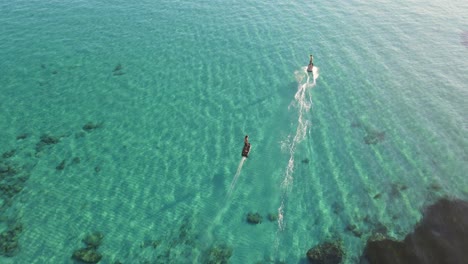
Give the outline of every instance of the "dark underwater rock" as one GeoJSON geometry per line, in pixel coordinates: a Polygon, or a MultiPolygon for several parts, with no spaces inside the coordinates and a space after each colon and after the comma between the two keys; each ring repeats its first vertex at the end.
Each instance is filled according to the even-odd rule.
{"type": "Polygon", "coordinates": [[[278,213],[269,213],[268,216],[268,220],[272,222],[277,221],[279,216],[278,217],[278,213]]]}
{"type": "Polygon", "coordinates": [[[309,164],[310,160],[307,158],[306,158],[302,160],[302,163],[307,164],[309,164]]]}
{"type": "Polygon", "coordinates": [[[397,241],[383,237],[379,238],[370,238],[367,243],[363,256],[370,264],[377,263],[381,264],[392,263],[412,263],[416,264],[421,263],[433,264],[440,263],[465,263],[468,258],[468,202],[460,200],[455,200],[441,199],[435,204],[427,208],[421,221],[416,227],[413,233],[408,234],[403,241],[397,241]]]}
{"type": "Polygon", "coordinates": [[[326,242],[312,248],[307,251],[307,257],[310,263],[315,264],[336,264],[341,263],[344,255],[344,252],[342,248],[341,241],[335,241],[333,242],[326,242]]]}
{"type": "Polygon", "coordinates": [[[22,224],[18,223],[15,224],[15,225],[0,234],[0,255],[2,255],[8,257],[12,257],[16,255],[19,251],[19,235],[21,234],[22,230],[22,224]]]}
{"type": "Polygon", "coordinates": [[[11,198],[13,197],[20,192],[21,192],[24,186],[24,185],[17,181],[10,183],[6,183],[0,184],[0,197],[5,198],[11,198]]]}
{"type": "Polygon", "coordinates": [[[36,152],[39,152],[43,150],[46,146],[53,145],[59,143],[60,139],[57,137],[46,135],[42,135],[39,142],[36,145],[36,152]]]}
{"type": "Polygon", "coordinates": [[[0,163],[0,175],[1,177],[8,176],[13,176],[13,175],[17,174],[17,170],[12,165],[5,163],[0,163]]]}
{"type": "Polygon", "coordinates": [[[233,249],[225,245],[218,245],[210,248],[205,252],[203,263],[212,264],[225,264],[229,263],[229,259],[232,255],[233,249]]]}
{"type": "Polygon", "coordinates": [[[10,162],[5,162],[0,160],[0,218],[3,211],[12,206],[15,198],[25,187],[25,183],[28,179],[30,174],[29,174],[27,166],[20,166],[17,164],[10,162]]]}
{"type": "Polygon", "coordinates": [[[258,224],[262,222],[262,216],[258,213],[253,213],[249,212],[247,215],[247,222],[251,224],[258,224]]]}
{"type": "Polygon", "coordinates": [[[12,157],[16,154],[16,150],[14,149],[12,149],[12,150],[4,152],[2,155],[3,160],[4,159],[7,159],[12,157]]]}
{"type": "Polygon", "coordinates": [[[91,132],[91,131],[101,127],[103,125],[100,123],[95,123],[89,122],[87,123],[81,128],[87,132],[91,132]]]}
{"type": "Polygon", "coordinates": [[[15,138],[18,140],[22,140],[27,138],[28,136],[28,134],[26,133],[24,133],[19,135],[15,138]]]}
{"type": "Polygon", "coordinates": [[[86,244],[86,248],[79,249],[74,251],[72,258],[78,261],[86,263],[96,263],[100,261],[102,257],[102,256],[97,250],[101,243],[104,236],[102,233],[98,232],[93,232],[95,233],[88,234],[82,241],[86,244]]]}
{"type": "Polygon", "coordinates": [[[71,163],[74,164],[79,164],[81,161],[80,157],[75,157],[73,158],[71,163]]]}
{"type": "Polygon", "coordinates": [[[121,63],[118,63],[115,67],[113,71],[114,72],[122,70],[122,66],[121,63]]]}
{"type": "Polygon", "coordinates": [[[101,254],[96,251],[96,249],[92,248],[85,248],[83,249],[79,249],[74,252],[72,256],[73,259],[86,263],[97,263],[101,260],[102,256],[101,254]]]}
{"type": "Polygon", "coordinates": [[[42,135],[39,143],[41,143],[47,145],[57,144],[59,142],[59,138],[57,137],[55,137],[47,135],[42,135]]]}
{"type": "Polygon", "coordinates": [[[116,65],[113,71],[113,75],[116,76],[122,75],[125,73],[123,72],[122,71],[123,66],[120,63],[116,65]]]}
{"type": "Polygon", "coordinates": [[[62,161],[57,167],[56,165],[56,170],[63,170],[65,168],[66,162],[67,161],[63,160],[62,161]]]}

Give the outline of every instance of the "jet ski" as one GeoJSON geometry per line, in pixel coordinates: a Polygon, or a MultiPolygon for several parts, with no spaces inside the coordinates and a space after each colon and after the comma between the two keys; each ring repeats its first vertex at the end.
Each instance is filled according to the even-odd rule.
{"type": "Polygon", "coordinates": [[[250,151],[251,145],[252,144],[248,143],[244,145],[242,152],[242,156],[248,158],[249,153],[250,151]]]}
{"type": "Polygon", "coordinates": [[[314,65],[313,62],[313,56],[311,53],[310,57],[310,61],[308,66],[307,67],[307,72],[312,72],[313,70],[314,65]]]}

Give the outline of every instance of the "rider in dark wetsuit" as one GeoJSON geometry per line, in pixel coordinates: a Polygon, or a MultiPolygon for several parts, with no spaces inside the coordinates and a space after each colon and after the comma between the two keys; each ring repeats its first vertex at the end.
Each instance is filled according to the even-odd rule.
{"type": "Polygon", "coordinates": [[[312,72],[313,70],[314,65],[313,62],[313,56],[311,53],[310,57],[310,61],[308,66],[307,69],[308,72],[312,72]]]}
{"type": "Polygon", "coordinates": [[[248,135],[246,135],[244,139],[244,145],[242,153],[242,156],[247,157],[248,157],[248,154],[250,150],[250,144],[248,140],[248,135]]]}

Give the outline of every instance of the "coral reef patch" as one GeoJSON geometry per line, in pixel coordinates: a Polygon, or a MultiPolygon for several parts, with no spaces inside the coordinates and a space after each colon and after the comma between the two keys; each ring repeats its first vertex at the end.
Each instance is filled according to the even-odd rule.
{"type": "Polygon", "coordinates": [[[312,248],[308,250],[306,254],[308,259],[310,263],[315,264],[337,264],[341,262],[345,254],[342,248],[342,243],[339,239],[338,241],[326,242],[312,248]]]}
{"type": "Polygon", "coordinates": [[[102,233],[98,232],[93,232],[95,233],[88,234],[82,241],[86,244],[85,248],[78,249],[73,252],[72,259],[86,263],[98,263],[102,258],[102,256],[97,250],[101,243],[104,236],[102,233]]]}
{"type": "Polygon", "coordinates": [[[115,67],[113,71],[113,75],[115,76],[119,76],[124,74],[126,73],[122,72],[123,66],[122,67],[121,63],[118,63],[115,67]]]}
{"type": "Polygon", "coordinates": [[[258,212],[256,213],[249,212],[247,215],[247,222],[250,224],[258,224],[262,222],[262,217],[258,212]]]}
{"type": "Polygon", "coordinates": [[[36,153],[40,152],[45,148],[48,146],[50,146],[59,143],[60,139],[59,137],[51,136],[52,135],[43,134],[40,139],[40,140],[36,145],[36,153]]]}
{"type": "Polygon", "coordinates": [[[80,157],[74,157],[71,162],[73,164],[79,164],[81,161],[80,157]]]}
{"type": "Polygon", "coordinates": [[[30,174],[28,168],[34,167],[34,165],[28,164],[18,164],[15,160],[15,155],[18,154],[16,148],[3,153],[0,157],[0,224],[2,221],[7,228],[0,233],[0,256],[13,257],[20,252],[19,237],[23,230],[23,226],[20,218],[12,207],[17,196],[24,188],[30,174]]]}
{"type": "Polygon", "coordinates": [[[4,152],[2,155],[3,160],[4,159],[7,159],[13,157],[15,155],[16,151],[16,149],[12,149],[12,150],[4,152]]]}
{"type": "Polygon", "coordinates": [[[97,123],[89,122],[85,124],[82,128],[84,131],[89,132],[90,132],[98,128],[102,127],[103,124],[101,123],[97,123]]]}
{"type": "Polygon", "coordinates": [[[205,251],[202,264],[203,263],[212,264],[225,264],[229,263],[229,259],[232,255],[233,249],[225,245],[214,245],[207,250],[205,251]]]}
{"type": "Polygon", "coordinates": [[[56,166],[56,170],[63,170],[65,168],[66,162],[65,160],[62,160],[60,164],[56,166]]]}
{"type": "Polygon", "coordinates": [[[72,256],[72,258],[78,261],[86,263],[97,263],[102,259],[102,255],[99,253],[98,253],[96,249],[92,248],[82,248],[84,249],[79,249],[74,252],[72,256]]]}
{"type": "Polygon", "coordinates": [[[16,222],[6,230],[1,233],[0,234],[0,255],[2,255],[8,257],[12,257],[16,255],[19,251],[19,236],[23,229],[22,223],[16,222]]]}
{"type": "Polygon", "coordinates": [[[273,222],[278,220],[279,215],[277,214],[279,213],[269,213],[267,217],[269,221],[273,222]]]}
{"type": "Polygon", "coordinates": [[[29,135],[26,133],[25,133],[18,135],[16,138],[16,140],[22,140],[26,139],[29,135]]]}
{"type": "MultiPolygon", "coordinates": [[[[13,144],[18,146],[0,153],[0,223],[2,227],[0,235],[0,255],[6,257],[12,257],[16,255],[20,252],[20,236],[23,230],[23,226],[21,216],[21,212],[15,206],[15,202],[25,186],[37,163],[44,154],[49,154],[46,150],[61,142],[61,138],[69,136],[65,135],[56,136],[48,134],[42,134],[36,143],[28,139],[34,137],[28,133],[24,133],[16,136],[16,140],[13,144]]],[[[95,233],[88,237],[84,242],[87,244],[86,248],[79,250],[74,253],[74,258],[86,263],[95,263],[100,259],[100,255],[96,250],[102,238],[99,234],[95,233]]],[[[60,171],[65,169],[66,165],[71,165],[80,163],[80,157],[68,158],[62,157],[60,163],[54,168],[60,171]]],[[[101,126],[99,124],[93,124],[89,125],[91,130],[101,126]]],[[[25,197],[21,197],[22,201],[25,202],[25,197]]]]}

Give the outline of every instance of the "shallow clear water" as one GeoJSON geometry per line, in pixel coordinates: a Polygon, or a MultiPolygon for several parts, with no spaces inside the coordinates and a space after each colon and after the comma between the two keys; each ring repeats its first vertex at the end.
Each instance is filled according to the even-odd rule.
{"type": "Polygon", "coordinates": [[[14,257],[0,257],[2,263],[69,263],[73,251],[84,246],[81,240],[90,232],[99,231],[106,235],[99,249],[103,256],[101,263],[120,261],[124,263],[200,263],[212,245],[224,244],[232,248],[231,263],[253,263],[263,261],[301,262],[309,248],[329,239],[342,239],[348,264],[356,261],[370,235],[384,229],[389,236],[402,239],[421,218],[421,209],[443,196],[468,199],[468,132],[468,63],[467,59],[468,4],[463,1],[381,1],[370,3],[359,1],[335,1],[327,3],[304,1],[157,1],[17,1],[0,3],[0,130],[0,153],[16,150],[13,156],[1,159],[17,169],[16,175],[2,179],[2,184],[15,183],[23,189],[12,196],[2,189],[0,227],[4,232],[13,222],[23,225],[18,241],[20,246],[14,257]],[[249,135],[253,148],[234,184],[245,134],[249,135]],[[316,84],[304,71],[310,53],[314,54],[316,84]],[[246,223],[248,212],[259,212],[264,220],[259,226],[246,223]],[[43,134],[59,138],[59,143],[38,147],[43,134]],[[101,125],[90,132],[82,129],[88,122],[101,125]],[[278,221],[268,221],[269,213],[280,214],[278,221]],[[156,248],[146,245],[151,240],[162,240],[156,248]],[[348,230],[348,225],[355,225],[361,237],[348,230]],[[64,159],[64,170],[55,169],[64,159]]]}

